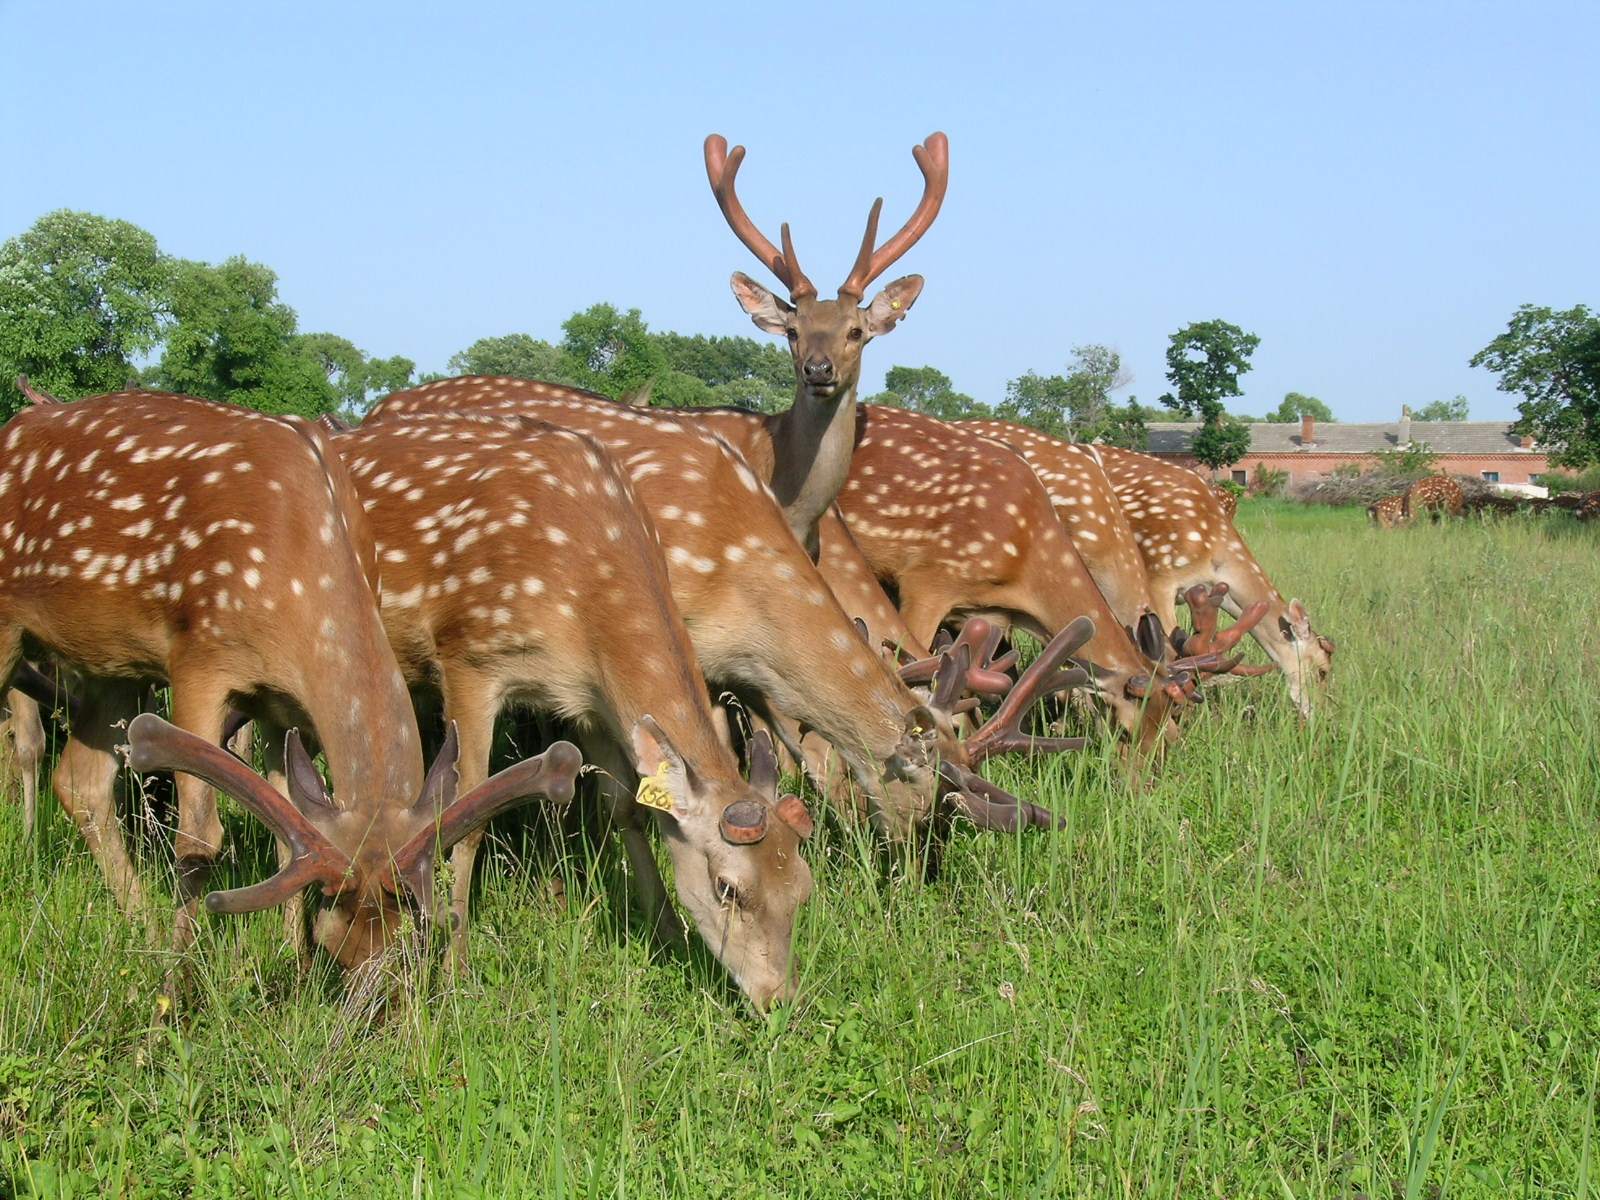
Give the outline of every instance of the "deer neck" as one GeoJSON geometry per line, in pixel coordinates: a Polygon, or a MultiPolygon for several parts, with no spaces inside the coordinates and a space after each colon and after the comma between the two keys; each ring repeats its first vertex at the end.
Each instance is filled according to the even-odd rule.
{"type": "MultiPolygon", "coordinates": [[[[371,616],[349,622],[340,631],[341,643],[323,669],[309,672],[303,682],[304,707],[313,724],[327,760],[335,803],[348,810],[375,814],[397,805],[410,805],[420,795],[424,771],[423,753],[412,702],[375,611],[371,616]]],[[[357,578],[350,581],[365,592],[365,582],[357,578]]],[[[359,612],[353,603],[345,611],[359,612]]]]}
{"type": "Polygon", "coordinates": [[[795,401],[789,409],[765,420],[773,451],[773,471],[770,484],[796,537],[815,560],[818,545],[817,524],[844,486],[848,474],[855,441],[858,386],[854,383],[829,400],[813,399],[803,385],[797,387],[795,401]]]}

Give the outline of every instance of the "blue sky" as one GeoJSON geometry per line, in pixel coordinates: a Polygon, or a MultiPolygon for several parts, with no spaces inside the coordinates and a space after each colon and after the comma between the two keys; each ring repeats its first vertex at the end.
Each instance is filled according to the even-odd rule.
{"type": "Polygon", "coordinates": [[[978,6],[973,5],[539,6],[524,4],[113,4],[0,0],[7,77],[0,129],[0,237],[64,205],[124,218],[150,229],[169,253],[215,260],[239,252],[272,266],[304,329],[340,332],[372,354],[404,353],[431,370],[477,337],[520,330],[551,338],[570,311],[601,299],[641,308],[654,328],[757,335],[728,293],[728,273],[760,270],[725,227],[705,184],[700,142],[712,130],[749,146],[740,196],[771,237],[787,218],[806,268],[826,290],[846,273],[871,198],[885,195],[885,227],[898,227],[921,192],[909,147],[937,128],[951,136],[951,193],[938,223],[898,266],[929,281],[909,320],[865,353],[869,390],[892,363],[939,365],[964,390],[992,402],[1022,370],[1059,371],[1076,343],[1105,342],[1121,350],[1147,403],[1166,389],[1162,356],[1168,335],[1187,321],[1222,316],[1262,336],[1239,411],[1266,410],[1289,389],[1318,394],[1344,419],[1393,420],[1401,405],[1466,393],[1477,418],[1511,415],[1514,402],[1465,364],[1521,303],[1600,304],[1600,97],[1592,73],[1600,6],[1450,4],[978,6]]]}

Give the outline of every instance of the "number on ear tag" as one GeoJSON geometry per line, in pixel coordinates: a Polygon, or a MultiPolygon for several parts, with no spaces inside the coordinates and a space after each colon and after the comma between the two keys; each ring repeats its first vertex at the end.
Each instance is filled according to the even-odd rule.
{"type": "Polygon", "coordinates": [[[641,779],[636,795],[636,801],[643,806],[669,813],[674,810],[674,802],[666,782],[670,765],[664,760],[654,774],[641,779]]]}

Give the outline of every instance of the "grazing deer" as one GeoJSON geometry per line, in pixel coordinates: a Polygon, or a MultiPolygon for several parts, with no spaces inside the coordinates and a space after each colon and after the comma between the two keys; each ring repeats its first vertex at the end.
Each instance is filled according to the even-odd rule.
{"type": "Polygon", "coordinates": [[[924,178],[924,194],[909,220],[881,247],[876,242],[882,198],[873,203],[856,261],[834,300],[819,300],[817,289],[800,268],[787,224],[781,225],[781,252],[762,234],[743,209],[735,190],[735,178],[746,153],[741,145],[729,152],[725,138],[714,134],[705,139],[706,172],[719,207],[736,236],[789,291],[788,303],[739,271],[732,274],[732,289],[742,308],[762,331],[787,337],[797,377],[794,405],[780,415],[751,417],[736,441],[751,467],[772,487],[796,536],[815,558],[817,550],[816,525],[845,482],[855,437],[857,389],[862,348],[874,338],[888,334],[909,311],[923,289],[923,277],[914,274],[893,281],[862,307],[865,290],[925,234],[939,212],[949,183],[948,141],[943,133],[935,133],[912,151],[924,178]]]}
{"type": "Polygon", "coordinates": [[[1382,498],[1368,506],[1367,512],[1370,520],[1383,529],[1393,529],[1410,523],[1411,516],[1408,510],[1406,492],[1392,494],[1382,498]]]}
{"type": "MultiPolygon", "coordinates": [[[[1157,649],[1163,639],[1178,636],[1178,630],[1161,627],[1157,602],[1138,542],[1104,467],[1097,446],[1070,443],[1007,421],[989,419],[956,422],[960,427],[1003,443],[1025,459],[1046,491],[1057,516],[1118,621],[1136,638],[1142,636],[1157,649]]],[[[1264,616],[1266,605],[1258,602],[1227,632],[1214,632],[1194,648],[1182,647],[1191,657],[1200,653],[1198,645],[1208,645],[1210,655],[1229,650],[1264,616]]],[[[1199,607],[1208,597],[1202,596],[1192,608],[1199,623],[1214,619],[1216,606],[1199,607]]],[[[1225,667],[1240,672],[1237,660],[1208,667],[1207,674],[1217,674],[1225,667]]]]}
{"type": "Polygon", "coordinates": [[[1299,600],[1285,602],[1218,506],[1209,485],[1187,469],[1140,453],[1101,445],[1097,451],[1132,527],[1149,575],[1159,615],[1168,629],[1173,628],[1177,598],[1196,585],[1228,584],[1224,607],[1236,617],[1260,602],[1267,603],[1266,616],[1249,631],[1284,674],[1293,700],[1305,716],[1312,710],[1311,685],[1327,682],[1335,643],[1312,630],[1307,611],[1299,600]]]}
{"type": "MultiPolygon", "coordinates": [[[[794,915],[813,885],[798,843],[811,833],[811,820],[798,796],[777,797],[775,771],[746,783],[730,748],[719,739],[706,689],[685,626],[672,600],[662,549],[626,478],[596,441],[542,422],[512,417],[489,423],[380,421],[335,439],[371,522],[383,576],[379,602],[384,626],[410,686],[442,697],[445,717],[460,731],[462,786],[473,786],[487,775],[496,713],[513,703],[578,720],[586,757],[627,787],[611,796],[649,910],[671,916],[642,826],[648,810],[632,801],[640,780],[675,865],[677,891],[705,942],[758,1007],[792,997],[791,950],[794,915]]],[[[462,937],[480,831],[459,842],[453,855],[456,934],[462,937]]]]}
{"type": "Polygon", "coordinates": [[[1445,475],[1432,475],[1416,481],[1409,486],[1404,494],[1404,509],[1408,520],[1414,519],[1424,512],[1436,521],[1463,514],[1465,504],[1463,490],[1457,481],[1445,475]]]}
{"type": "MultiPolygon", "coordinates": [[[[568,387],[502,377],[463,377],[436,381],[386,397],[370,413],[363,427],[419,418],[490,421],[515,413],[586,434],[604,445],[628,476],[661,539],[673,599],[685,621],[703,674],[713,688],[739,695],[757,715],[783,714],[825,738],[848,765],[850,775],[865,796],[875,825],[891,837],[900,837],[933,814],[936,800],[947,793],[977,823],[1006,829],[1018,823],[1053,824],[1047,813],[1020,803],[976,777],[950,720],[920,701],[862,638],[795,537],[772,493],[726,440],[707,434],[701,416],[632,408],[568,387]]],[[[804,759],[797,746],[785,746],[798,762],[804,759]]]]}
{"type": "Polygon", "coordinates": [[[244,913],[288,902],[314,882],[334,901],[316,920],[316,940],[346,967],[370,961],[398,926],[400,890],[431,900],[432,858],[508,803],[532,794],[569,795],[578,754],[563,744],[458,798],[452,737],[426,780],[415,716],[382,628],[368,574],[377,564],[355,492],[322,431],[314,425],[181,396],[142,392],[107,395],[67,405],[37,405],[13,418],[0,441],[0,678],[9,675],[26,646],[73,667],[85,680],[53,784],[124,910],[142,914],[145,903],[116,820],[114,790],[123,740],[135,770],[178,770],[178,909],[173,942],[181,950],[192,941],[195,907],[219,848],[222,831],[211,786],[220,787],[269,825],[282,843],[283,868],[268,881],[206,897],[210,911],[244,913]],[[264,729],[269,773],[285,786],[278,791],[219,746],[232,708],[246,712],[264,729]],[[122,728],[150,679],[170,685],[173,725],[146,713],[122,728]],[[292,725],[306,727],[321,743],[339,803],[333,803],[292,725]]]}
{"type": "Polygon", "coordinates": [[[1015,624],[1046,640],[1082,614],[1091,617],[1096,632],[1084,650],[1094,665],[1094,688],[1141,750],[1150,750],[1172,735],[1167,716],[1172,705],[1186,702],[1193,663],[1159,661],[1166,648],[1147,636],[1148,646],[1136,646],[1117,619],[1056,516],[1052,503],[1028,463],[1001,443],[912,411],[863,405],[856,453],[839,506],[877,578],[893,583],[907,625],[918,639],[930,644],[937,627],[952,614],[976,614],[1002,625],[1015,624]]]}

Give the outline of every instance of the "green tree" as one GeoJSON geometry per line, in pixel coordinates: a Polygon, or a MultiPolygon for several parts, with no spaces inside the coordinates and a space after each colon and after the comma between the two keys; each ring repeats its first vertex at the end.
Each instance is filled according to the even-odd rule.
{"type": "Polygon", "coordinates": [[[158,345],[167,308],[172,266],[149,233],[131,224],[81,212],[61,209],[41,217],[30,229],[0,245],[0,421],[19,409],[23,398],[12,382],[19,373],[27,374],[39,386],[65,399],[114,390],[125,386],[138,360],[158,345]]]}
{"type": "Polygon", "coordinates": [[[370,359],[348,339],[329,333],[299,334],[291,339],[287,348],[289,353],[310,358],[326,378],[333,393],[338,410],[353,417],[363,414],[379,397],[411,385],[416,364],[400,355],[385,359],[370,359]]]}
{"type": "Polygon", "coordinates": [[[1033,371],[1008,383],[1006,397],[995,413],[1002,418],[1024,424],[1065,440],[1089,441],[1106,436],[1114,427],[1121,427],[1128,420],[1128,410],[1119,410],[1111,403],[1110,394],[1130,382],[1117,350],[1093,344],[1074,347],[1072,360],[1065,375],[1041,376],[1033,371]]]}
{"type": "Polygon", "coordinates": [[[1241,422],[1225,413],[1224,403],[1227,398],[1242,395],[1237,379],[1251,368],[1250,357],[1259,344],[1259,337],[1219,318],[1188,325],[1172,335],[1166,355],[1168,380],[1175,390],[1160,397],[1163,404],[1202,422],[1194,442],[1194,452],[1201,462],[1215,470],[1239,460],[1249,448],[1249,431],[1241,422]]]}
{"type": "Polygon", "coordinates": [[[236,256],[216,265],[187,261],[177,263],[172,286],[171,312],[174,320],[152,380],[167,389],[273,412],[297,413],[309,417],[336,409],[339,396],[317,351],[296,352],[297,319],[294,310],[277,298],[276,275],[270,268],[236,256]]]}
{"type": "Polygon", "coordinates": [[[1193,437],[1192,452],[1199,461],[1214,471],[1236,462],[1248,452],[1250,445],[1250,432],[1247,425],[1224,413],[1220,418],[1203,424],[1193,437]]]}
{"type": "Polygon", "coordinates": [[[577,384],[577,373],[561,348],[523,333],[478,339],[464,350],[452,355],[447,363],[451,374],[496,375],[573,385],[577,384]]]}
{"type": "Polygon", "coordinates": [[[1469,416],[1469,406],[1466,396],[1458,394],[1452,400],[1436,400],[1429,403],[1413,414],[1413,419],[1420,422],[1467,421],[1469,416]]]}
{"type": "Polygon", "coordinates": [[[562,326],[564,334],[561,349],[576,374],[578,385],[615,399],[634,392],[659,380],[670,369],[664,349],[650,333],[639,309],[620,311],[609,303],[600,303],[573,315],[562,326]]]}
{"type": "Polygon", "coordinates": [[[1147,422],[1159,416],[1159,410],[1140,405],[1136,397],[1131,396],[1125,406],[1110,405],[1107,410],[1104,428],[1098,440],[1110,445],[1126,449],[1144,451],[1148,446],[1147,422]]]}
{"type": "Polygon", "coordinates": [[[1522,396],[1515,431],[1532,436],[1549,451],[1553,464],[1579,468],[1600,461],[1600,318],[1582,305],[1563,311],[1523,304],[1515,313],[1504,332],[1471,358],[1471,366],[1484,366],[1499,376],[1498,389],[1522,396]]]}
{"type": "MultiPolygon", "coordinates": [[[[1304,415],[1310,415],[1318,423],[1334,423],[1337,419],[1327,405],[1318,398],[1296,392],[1288,392],[1277,409],[1265,416],[1264,421],[1284,423],[1298,422],[1304,415]]],[[[1241,421],[1249,419],[1241,417],[1241,421]]]]}
{"type": "Polygon", "coordinates": [[[949,377],[933,366],[911,367],[897,365],[886,371],[885,390],[868,398],[867,403],[886,405],[923,413],[944,420],[959,420],[992,415],[987,406],[967,395],[956,391],[949,377]]]}

